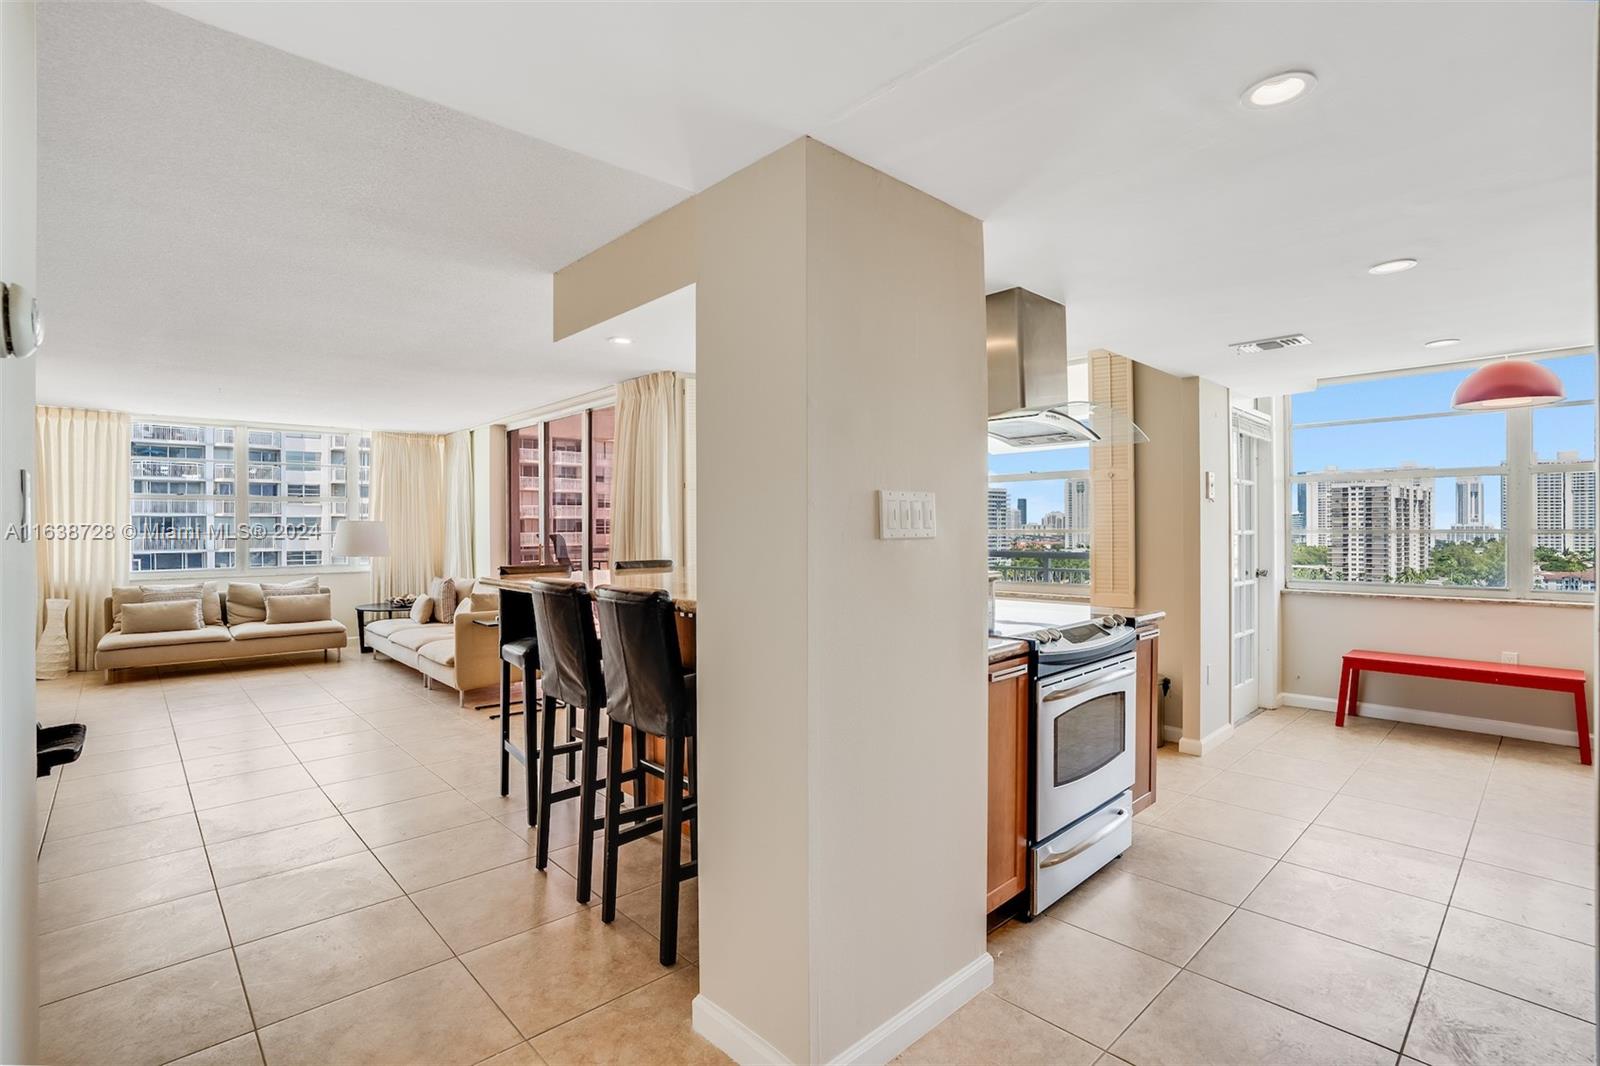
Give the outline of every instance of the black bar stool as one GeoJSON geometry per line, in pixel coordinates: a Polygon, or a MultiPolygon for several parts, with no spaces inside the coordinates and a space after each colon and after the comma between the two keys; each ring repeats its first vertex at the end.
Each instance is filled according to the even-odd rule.
{"type": "Polygon", "coordinates": [[[690,826],[692,851],[697,821],[697,778],[693,746],[696,733],[696,691],[694,675],[684,671],[674,606],[666,591],[601,587],[595,591],[604,656],[604,671],[609,697],[610,731],[607,762],[602,921],[613,922],[616,910],[618,849],[622,845],[660,830],[663,844],[660,915],[660,962],[667,967],[675,963],[680,882],[697,875],[697,860],[681,864],[682,831],[686,821],[690,826]],[[665,739],[665,758],[660,766],[644,764],[639,768],[662,777],[664,802],[620,810],[620,785],[623,779],[621,730],[624,726],[665,739]]]}
{"type": "Polygon", "coordinates": [[[543,696],[543,716],[539,747],[539,763],[536,868],[546,869],[549,850],[549,816],[552,803],[577,796],[580,802],[578,850],[577,901],[589,901],[595,833],[601,826],[593,811],[598,781],[598,747],[605,743],[598,722],[607,699],[592,600],[583,582],[543,579],[531,582],[537,649],[543,696]],[[561,744],[555,742],[555,705],[558,701],[581,713],[583,725],[576,737],[561,744]],[[582,753],[577,784],[556,791],[552,786],[554,757],[582,753]]]}
{"type": "Polygon", "coordinates": [[[502,589],[500,596],[499,627],[500,651],[500,743],[499,760],[501,797],[509,794],[509,761],[514,758],[525,766],[528,807],[528,825],[535,825],[538,772],[538,754],[536,720],[537,655],[532,600],[530,594],[502,589]],[[519,749],[512,743],[510,730],[512,675],[513,667],[522,672],[525,727],[523,748],[519,749]]]}

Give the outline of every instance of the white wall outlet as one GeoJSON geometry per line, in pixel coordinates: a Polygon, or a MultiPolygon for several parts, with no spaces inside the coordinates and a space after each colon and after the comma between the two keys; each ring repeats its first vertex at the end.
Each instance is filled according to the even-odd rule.
{"type": "Polygon", "coordinates": [[[878,491],[879,513],[878,535],[880,539],[927,539],[935,537],[937,531],[935,493],[884,489],[878,491]]]}
{"type": "Polygon", "coordinates": [[[1501,656],[1501,663],[1515,665],[1519,663],[1519,653],[1515,651],[1502,651],[1501,656]]]}

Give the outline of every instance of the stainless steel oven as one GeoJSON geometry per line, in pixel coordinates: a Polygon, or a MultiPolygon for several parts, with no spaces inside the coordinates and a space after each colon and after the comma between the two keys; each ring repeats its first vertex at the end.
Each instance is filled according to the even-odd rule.
{"type": "Polygon", "coordinates": [[[1030,910],[1037,914],[1123,851],[1131,842],[1131,791],[1134,781],[1136,705],[1134,653],[1128,652],[1051,674],[1041,674],[1036,686],[1034,843],[1033,848],[1034,873],[1030,910]]]}

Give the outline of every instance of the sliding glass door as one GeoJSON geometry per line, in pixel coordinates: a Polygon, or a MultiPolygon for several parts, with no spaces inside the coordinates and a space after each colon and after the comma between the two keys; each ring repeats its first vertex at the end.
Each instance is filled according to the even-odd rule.
{"type": "Polygon", "coordinates": [[[510,527],[508,562],[513,565],[560,563],[572,572],[609,570],[615,424],[614,406],[584,410],[508,431],[508,516],[510,527]]]}

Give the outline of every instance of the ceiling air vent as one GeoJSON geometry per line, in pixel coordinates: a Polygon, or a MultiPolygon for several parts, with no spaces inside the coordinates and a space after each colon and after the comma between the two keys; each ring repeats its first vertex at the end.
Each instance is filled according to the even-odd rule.
{"type": "Polygon", "coordinates": [[[1254,354],[1307,345],[1310,341],[1304,334],[1295,334],[1235,343],[1229,346],[1241,354],[1254,354]]]}

